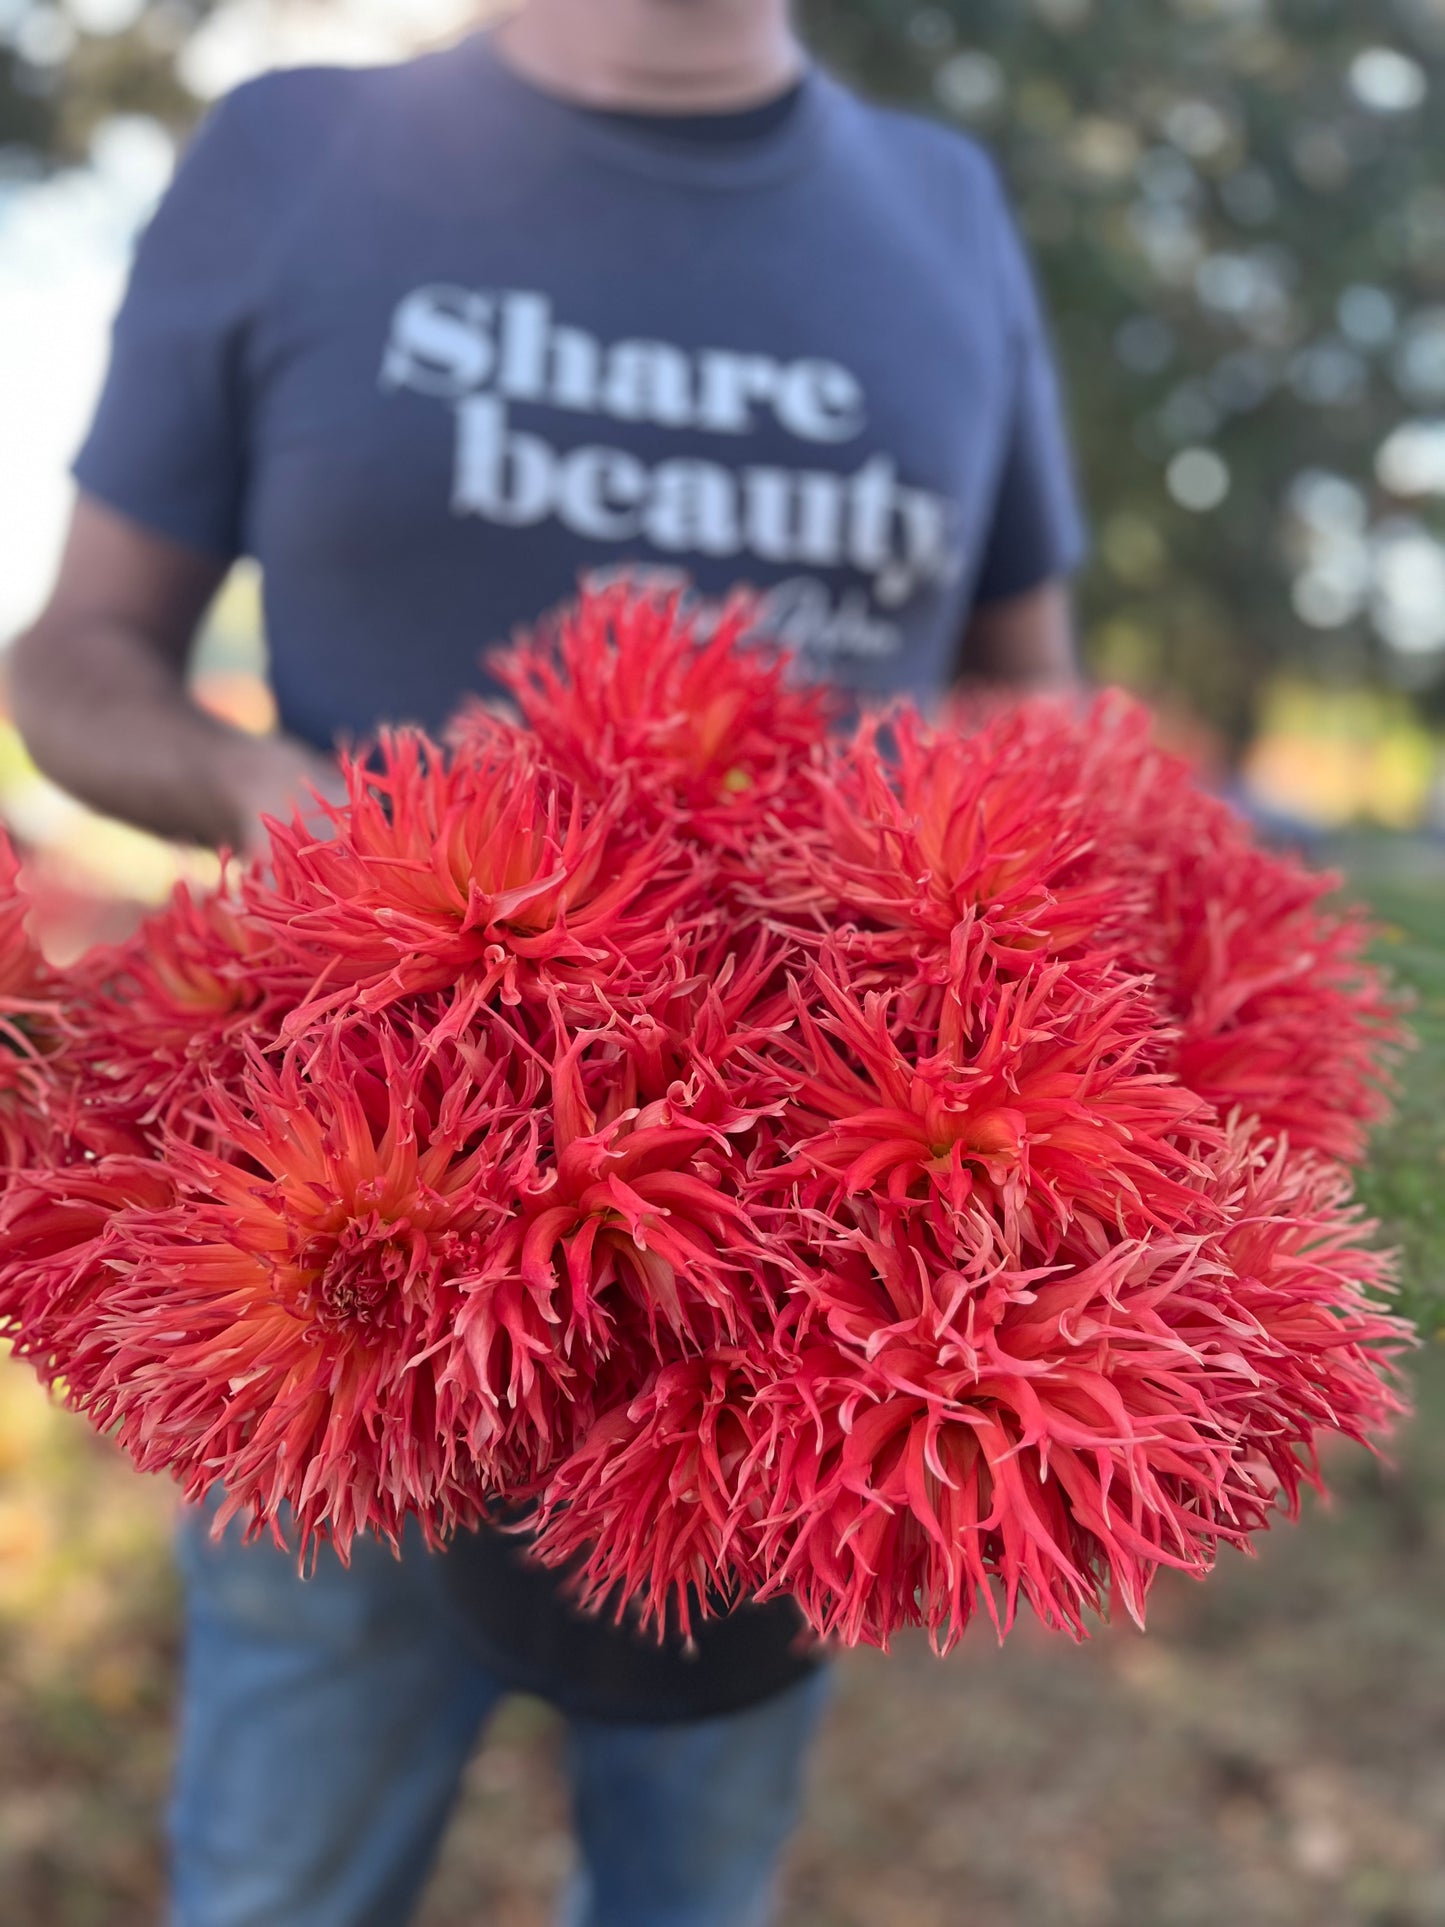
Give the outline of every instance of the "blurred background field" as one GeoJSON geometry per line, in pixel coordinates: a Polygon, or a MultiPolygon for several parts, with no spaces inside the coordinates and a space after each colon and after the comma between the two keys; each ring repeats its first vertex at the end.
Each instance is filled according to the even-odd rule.
{"type": "MultiPolygon", "coordinates": [[[[866,86],[972,129],[997,151],[1033,245],[1067,377],[1096,544],[1081,591],[1085,649],[1095,673],[1138,689],[1209,777],[1349,873],[1386,921],[1382,953],[1415,992],[1422,1047],[1408,1063],[1399,1120],[1382,1134],[1364,1198],[1404,1251],[1404,1294],[1429,1333],[1445,1321],[1445,142],[1445,0],[804,0],[819,50],[866,86]]],[[[1161,1582],[1149,1636],[1116,1629],[1081,1651],[1024,1634],[1001,1654],[981,1636],[940,1667],[921,1647],[849,1661],[793,1874],[788,1921],[802,1927],[1424,1927],[1445,1917],[1445,1347],[1436,1339],[1417,1361],[1420,1415],[1391,1468],[1343,1453],[1334,1468],[1339,1498],[1203,1588],[1161,1582]]],[[[479,9],[467,0],[0,0],[0,641],[24,624],[46,589],[67,504],[65,467],[91,407],[130,246],[189,126],[211,97],[277,61],[386,58],[454,31],[479,9]]],[[[0,1922],[5,1927],[138,1927],[156,1920],[175,1636],[167,1492],[136,1477],[0,1360],[0,1922]]],[[[475,1765],[424,1927],[540,1924],[568,1852],[545,1714],[519,1702],[475,1765]]],[[[38,779],[0,715],[0,814],[32,852],[50,944],[71,950],[209,863],[94,819],[38,779]]],[[[215,611],[196,672],[205,701],[259,729],[270,722],[255,578],[239,571],[215,611]]]]}

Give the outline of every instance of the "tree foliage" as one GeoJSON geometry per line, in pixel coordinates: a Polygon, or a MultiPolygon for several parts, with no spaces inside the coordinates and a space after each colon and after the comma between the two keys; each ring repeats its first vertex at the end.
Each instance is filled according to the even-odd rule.
{"type": "Polygon", "coordinates": [[[904,8],[883,0],[809,0],[804,11],[820,43],[877,91],[968,125],[998,153],[1035,252],[1067,377],[1097,544],[1085,598],[1098,668],[1139,685],[1181,688],[1232,735],[1244,732],[1261,679],[1281,662],[1345,683],[1381,679],[1435,696],[1445,639],[1445,429],[1429,421],[1445,413],[1445,12],[1438,0],[970,0],[904,8]]]}

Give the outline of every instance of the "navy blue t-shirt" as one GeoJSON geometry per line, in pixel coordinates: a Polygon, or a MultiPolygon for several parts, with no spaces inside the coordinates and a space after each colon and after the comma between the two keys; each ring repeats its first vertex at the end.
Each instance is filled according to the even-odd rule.
{"type": "Polygon", "coordinates": [[[863,102],[815,69],[780,122],[750,140],[677,143],[551,97],[512,72],[481,33],[443,53],[388,69],[286,71],[244,86],[208,116],[139,250],[99,413],[75,467],[83,489],[153,530],[222,559],[248,553],[261,563],[273,680],[284,727],[320,746],[395,719],[439,727],[465,691],[483,687],[479,653],[574,594],[580,576],[642,566],[688,578],[710,596],[745,581],[764,593],[767,626],[799,650],[809,670],[858,691],[935,695],[955,677],[969,609],[1071,570],[1083,539],[1050,354],[1027,264],[989,157],[964,136],[863,102]]]}

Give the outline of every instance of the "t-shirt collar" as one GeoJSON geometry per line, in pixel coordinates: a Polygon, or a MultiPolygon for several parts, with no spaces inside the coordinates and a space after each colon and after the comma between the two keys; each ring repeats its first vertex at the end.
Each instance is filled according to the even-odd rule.
{"type": "Polygon", "coordinates": [[[762,137],[731,143],[673,143],[650,133],[639,133],[545,89],[518,72],[496,49],[493,29],[481,29],[463,42],[463,49],[475,59],[498,98],[525,114],[538,130],[545,128],[589,160],[685,187],[746,188],[785,178],[809,164],[821,150],[829,84],[820,69],[809,62],[800,78],[798,103],[780,128],[762,137]]]}

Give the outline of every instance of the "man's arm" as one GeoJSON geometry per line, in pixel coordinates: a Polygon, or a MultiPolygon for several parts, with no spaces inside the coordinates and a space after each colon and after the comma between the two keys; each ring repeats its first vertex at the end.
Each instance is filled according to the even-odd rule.
{"type": "Polygon", "coordinates": [[[186,689],[186,670],[200,621],[226,573],[225,564],[153,534],[84,494],[77,503],[52,600],[33,627],[14,643],[9,670],[11,701],[21,734],[40,768],[59,785],[95,809],[163,836],[253,854],[264,845],[261,817],[286,814],[309,787],[336,789],[335,766],[305,746],[285,738],[255,738],[206,713],[186,689]]]}
{"type": "Polygon", "coordinates": [[[1077,659],[1071,594],[1065,582],[1056,579],[1019,595],[993,600],[975,607],[964,638],[961,677],[964,686],[980,684],[1021,694],[1066,694],[1079,690],[1082,680],[1077,659]]]}

